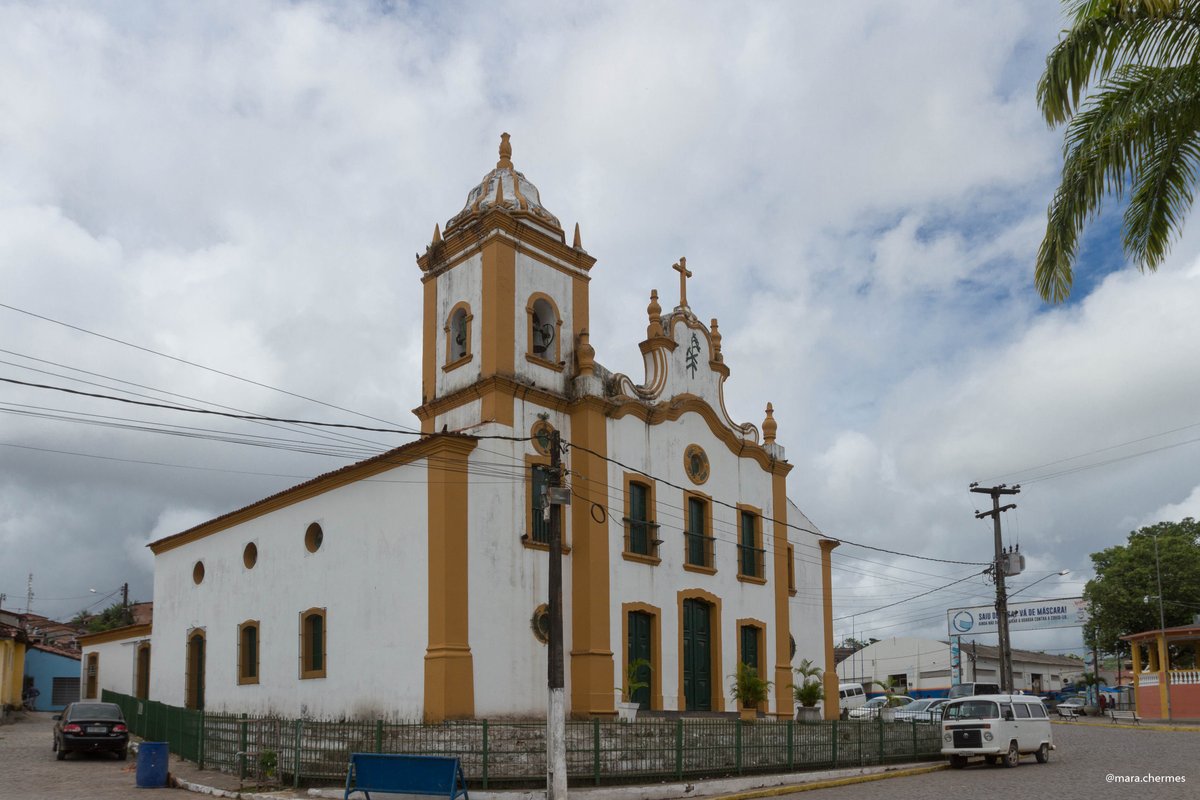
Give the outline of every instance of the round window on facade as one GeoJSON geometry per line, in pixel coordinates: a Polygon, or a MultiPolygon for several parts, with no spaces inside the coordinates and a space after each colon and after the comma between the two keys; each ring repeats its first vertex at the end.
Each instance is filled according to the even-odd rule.
{"type": "Polygon", "coordinates": [[[194,566],[192,576],[194,583],[198,585],[202,582],[205,576],[205,568],[202,561],[197,561],[194,566]]]}
{"type": "Polygon", "coordinates": [[[323,531],[320,525],[315,522],[309,525],[305,535],[305,546],[308,551],[314,553],[318,551],[322,545],[323,541],[323,531]]]}
{"type": "Polygon", "coordinates": [[[553,427],[548,421],[539,419],[531,428],[531,441],[535,450],[542,455],[549,455],[551,440],[551,435],[554,431],[553,427]]]}
{"type": "Polygon", "coordinates": [[[703,448],[696,444],[691,444],[685,449],[684,460],[685,473],[692,482],[698,485],[702,485],[708,480],[710,468],[708,458],[703,448]]]}
{"type": "Polygon", "coordinates": [[[257,551],[257,547],[255,543],[251,542],[244,547],[243,558],[244,564],[247,569],[252,569],[256,564],[258,555],[257,551]]]}
{"type": "Polygon", "coordinates": [[[531,618],[531,628],[536,639],[540,642],[544,644],[548,643],[550,636],[550,622],[548,608],[544,603],[536,608],[531,618]]]}

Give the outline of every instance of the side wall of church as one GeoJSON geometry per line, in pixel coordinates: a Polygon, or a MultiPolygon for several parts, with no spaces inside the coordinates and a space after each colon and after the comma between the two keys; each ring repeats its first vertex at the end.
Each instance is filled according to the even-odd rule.
{"type": "Polygon", "coordinates": [[[203,629],[206,649],[205,706],[208,710],[335,718],[343,716],[413,720],[422,718],[424,659],[428,638],[428,533],[427,466],[424,459],[305,499],[155,556],[155,609],[151,698],[174,705],[184,705],[188,638],[195,629],[203,629]],[[325,609],[326,652],[325,678],[300,679],[300,614],[311,608],[325,609]],[[239,624],[258,620],[260,649],[257,683],[238,685],[239,624]],[[315,553],[306,549],[306,531],[313,522],[322,526],[322,543],[315,553]],[[258,559],[251,569],[244,562],[245,548],[253,542],[258,559]],[[199,585],[192,580],[197,561],[203,564],[204,576],[199,585]]]}

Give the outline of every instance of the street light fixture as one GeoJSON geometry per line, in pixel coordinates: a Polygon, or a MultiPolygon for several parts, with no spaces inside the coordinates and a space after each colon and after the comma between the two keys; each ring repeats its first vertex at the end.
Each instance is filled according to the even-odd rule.
{"type": "Polygon", "coordinates": [[[1050,573],[1038,579],[1027,585],[1008,594],[1009,598],[1021,592],[1025,591],[1038,583],[1051,577],[1060,576],[1065,576],[1071,572],[1067,569],[1063,569],[1056,572],[1050,573]]]}

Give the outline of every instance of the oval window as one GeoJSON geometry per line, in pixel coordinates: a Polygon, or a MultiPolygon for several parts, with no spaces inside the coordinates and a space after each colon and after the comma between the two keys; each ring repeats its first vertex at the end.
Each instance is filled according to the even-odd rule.
{"type": "Polygon", "coordinates": [[[323,532],[322,528],[319,524],[314,522],[308,528],[305,535],[305,546],[308,551],[314,553],[318,551],[322,545],[323,541],[323,532]]]}
{"type": "Polygon", "coordinates": [[[244,564],[247,569],[252,569],[256,564],[258,555],[257,551],[257,547],[255,543],[251,542],[244,547],[243,558],[244,564]]]}

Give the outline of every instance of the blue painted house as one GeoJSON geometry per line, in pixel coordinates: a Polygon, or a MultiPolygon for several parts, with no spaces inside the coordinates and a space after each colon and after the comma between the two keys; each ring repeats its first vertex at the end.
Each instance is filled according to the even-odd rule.
{"type": "Polygon", "coordinates": [[[32,643],[27,646],[24,668],[24,683],[27,691],[31,686],[40,693],[33,703],[36,711],[60,711],[69,703],[79,699],[81,665],[79,653],[64,650],[47,644],[32,643]]]}

